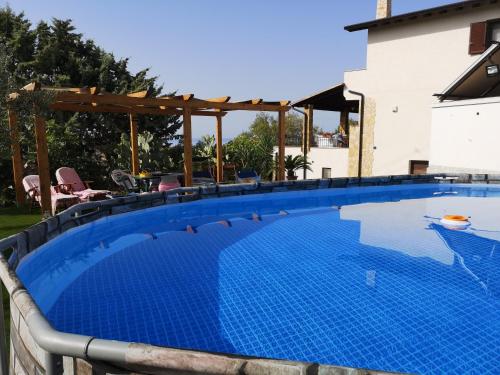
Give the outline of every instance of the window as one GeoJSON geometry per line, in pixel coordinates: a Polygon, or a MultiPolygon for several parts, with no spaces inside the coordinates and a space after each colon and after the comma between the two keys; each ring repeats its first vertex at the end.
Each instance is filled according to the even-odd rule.
{"type": "Polygon", "coordinates": [[[429,162],[425,161],[411,160],[410,163],[410,174],[413,175],[422,175],[427,173],[428,165],[429,167],[429,162]]]}
{"type": "Polygon", "coordinates": [[[470,34],[469,53],[472,55],[481,54],[489,48],[493,42],[497,41],[500,42],[500,20],[492,20],[484,22],[472,23],[470,27],[470,34]]]}
{"type": "Polygon", "coordinates": [[[331,178],[331,168],[322,168],[322,178],[324,179],[331,178]]]}
{"type": "Polygon", "coordinates": [[[496,22],[494,22],[490,23],[489,29],[489,39],[490,43],[495,41],[500,42],[500,22],[498,21],[496,22]]]}

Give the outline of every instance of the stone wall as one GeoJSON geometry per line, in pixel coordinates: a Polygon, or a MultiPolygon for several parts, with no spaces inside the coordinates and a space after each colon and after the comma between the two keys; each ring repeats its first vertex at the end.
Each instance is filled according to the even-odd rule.
{"type": "MultiPolygon", "coordinates": [[[[362,162],[362,176],[372,176],[374,159],[374,141],[375,133],[376,111],[376,103],[374,99],[369,97],[365,98],[364,119],[363,129],[362,162]]],[[[360,130],[360,125],[350,125],[349,142],[349,153],[348,172],[350,177],[358,176],[359,156],[360,130]]]]}
{"type": "MultiPolygon", "coordinates": [[[[119,374],[167,374],[286,375],[377,375],[381,372],[297,362],[282,361],[223,355],[158,347],[141,344],[128,344],[124,363],[111,363],[93,362],[86,358],[75,358],[50,355],[37,344],[30,332],[26,318],[31,314],[40,314],[39,310],[13,271],[17,262],[24,256],[39,246],[69,229],[89,222],[104,216],[155,206],[217,197],[301,190],[336,188],[427,183],[436,182],[436,177],[450,176],[445,174],[414,176],[407,175],[357,178],[342,178],[278,182],[264,182],[257,184],[221,185],[193,188],[180,188],[173,191],[130,196],[99,202],[93,202],[77,205],[18,234],[0,241],[0,253],[10,248],[18,255],[10,266],[2,254],[0,258],[0,277],[10,296],[11,321],[10,364],[10,374],[23,375],[36,375],[45,373],[47,358],[51,358],[55,374],[82,375],[119,374]]],[[[465,183],[500,184],[500,175],[474,174],[451,175],[457,178],[447,183],[465,183]]]]}

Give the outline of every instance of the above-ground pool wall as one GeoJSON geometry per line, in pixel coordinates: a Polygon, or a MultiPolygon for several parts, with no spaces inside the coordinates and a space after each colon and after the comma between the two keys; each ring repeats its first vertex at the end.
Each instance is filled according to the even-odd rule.
{"type": "Polygon", "coordinates": [[[432,173],[441,172],[480,173],[500,173],[500,97],[491,98],[457,101],[441,103],[433,106],[432,114],[431,150],[429,171],[432,173]]]}
{"type": "MultiPolygon", "coordinates": [[[[41,317],[41,313],[3,256],[4,251],[14,249],[21,258],[46,242],[67,230],[105,216],[161,205],[208,198],[300,190],[427,183],[437,182],[435,178],[448,176],[444,174],[410,176],[409,175],[359,178],[341,178],[278,182],[265,182],[258,184],[224,185],[195,188],[181,188],[170,192],[136,195],[99,202],[93,202],[77,205],[16,235],[0,240],[0,279],[10,296],[10,304],[11,312],[9,373],[22,375],[55,374],[83,375],[126,374],[166,374],[283,375],[376,375],[382,372],[346,368],[307,363],[232,356],[156,347],[142,344],[122,343],[119,355],[123,360],[118,363],[114,361],[93,360],[98,347],[102,357],[108,355],[102,351],[103,340],[90,339],[85,346],[86,355],[74,356],[66,356],[69,349],[51,356],[41,346],[41,332],[33,330],[33,316],[41,317]],[[48,362],[53,367],[47,372],[48,362]],[[96,341],[101,341],[101,346],[96,345],[96,341]]],[[[500,175],[471,174],[451,175],[459,179],[444,182],[495,184],[500,184],[500,175]]],[[[111,342],[106,340],[104,344],[109,349],[111,342]]]]}

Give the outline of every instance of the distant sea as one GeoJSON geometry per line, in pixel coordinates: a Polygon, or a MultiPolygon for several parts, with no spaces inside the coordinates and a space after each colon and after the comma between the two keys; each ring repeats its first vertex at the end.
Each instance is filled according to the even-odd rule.
{"type": "MultiPolygon", "coordinates": [[[[233,139],[234,138],[224,138],[223,136],[222,142],[223,140],[223,144],[227,143],[233,139]]],[[[198,143],[198,141],[202,138],[200,137],[193,137],[193,145],[197,143],[198,143]]]]}

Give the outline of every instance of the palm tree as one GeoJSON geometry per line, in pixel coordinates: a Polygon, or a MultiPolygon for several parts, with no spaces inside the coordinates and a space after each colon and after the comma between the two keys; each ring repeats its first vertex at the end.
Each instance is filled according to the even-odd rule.
{"type": "Polygon", "coordinates": [[[291,155],[287,155],[285,158],[285,168],[287,172],[287,177],[289,180],[293,180],[297,178],[295,172],[300,169],[305,169],[312,172],[311,163],[302,155],[298,155],[294,157],[291,155]]]}

